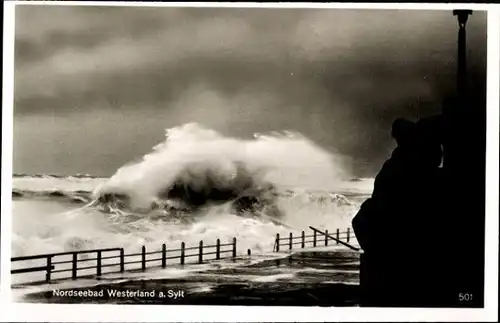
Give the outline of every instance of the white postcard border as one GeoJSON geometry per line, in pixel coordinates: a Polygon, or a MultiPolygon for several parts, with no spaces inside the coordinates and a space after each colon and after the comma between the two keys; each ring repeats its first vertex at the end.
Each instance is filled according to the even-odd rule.
{"type": "Polygon", "coordinates": [[[186,3],[107,2],[41,1],[11,1],[4,3],[3,95],[2,120],[2,151],[1,242],[1,306],[2,320],[13,321],[47,321],[76,322],[107,321],[113,322],[162,321],[309,321],[428,321],[490,321],[498,319],[498,197],[499,99],[499,82],[500,6],[483,4],[409,4],[297,3],[204,3],[200,2],[186,3]],[[174,306],[120,305],[62,305],[26,304],[12,303],[10,285],[11,225],[12,156],[14,69],[14,11],[17,4],[40,5],[126,6],[152,6],[156,7],[177,6],[202,7],[291,8],[384,9],[435,10],[467,9],[478,10],[488,10],[488,49],[487,140],[486,246],[485,282],[485,309],[454,309],[356,308],[286,307],[271,306],[267,307],[223,306],[174,306]]]}

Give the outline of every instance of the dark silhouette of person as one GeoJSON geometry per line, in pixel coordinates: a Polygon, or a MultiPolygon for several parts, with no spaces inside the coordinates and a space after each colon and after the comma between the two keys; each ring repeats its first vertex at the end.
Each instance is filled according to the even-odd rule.
{"type": "Polygon", "coordinates": [[[441,140],[439,134],[440,118],[433,117],[420,120],[416,123],[403,119],[394,120],[392,127],[392,137],[396,140],[397,146],[390,157],[383,165],[375,180],[372,196],[363,203],[352,224],[359,243],[364,252],[364,259],[361,270],[363,301],[365,305],[380,306],[409,306],[421,304],[425,293],[430,293],[429,285],[437,281],[431,271],[439,259],[432,243],[436,243],[441,228],[441,209],[442,175],[440,167],[442,156],[441,140]]]}
{"type": "Polygon", "coordinates": [[[402,204],[407,194],[407,190],[411,189],[408,177],[411,173],[412,163],[414,163],[413,150],[416,125],[412,122],[404,119],[398,119],[394,121],[392,128],[392,135],[398,145],[394,150],[390,158],[383,165],[380,171],[375,178],[372,196],[362,204],[359,212],[353,220],[353,226],[361,248],[366,252],[381,254],[386,249],[387,237],[381,235],[382,230],[387,230],[388,226],[392,225],[394,220],[393,215],[397,210],[398,204],[402,204]]]}

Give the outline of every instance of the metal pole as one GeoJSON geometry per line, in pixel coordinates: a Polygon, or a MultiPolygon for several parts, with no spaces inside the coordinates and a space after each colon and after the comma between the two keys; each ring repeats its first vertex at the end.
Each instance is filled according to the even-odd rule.
{"type": "Polygon", "coordinates": [[[100,251],[97,251],[97,273],[96,271],[97,276],[101,276],[101,265],[102,251],[98,250],[100,251]]]}
{"type": "Polygon", "coordinates": [[[199,263],[201,264],[203,261],[203,243],[202,239],[199,243],[199,263]]]}
{"type": "Polygon", "coordinates": [[[52,263],[52,256],[49,255],[47,258],[47,265],[46,280],[48,283],[51,279],[51,275],[52,263]]]}
{"type": "Polygon", "coordinates": [[[457,55],[456,96],[443,106],[442,114],[444,119],[443,124],[444,128],[443,133],[443,168],[447,175],[453,178],[458,175],[462,167],[461,163],[463,151],[463,140],[465,137],[461,135],[463,131],[460,119],[464,118],[459,115],[465,114],[465,110],[466,82],[466,73],[467,69],[466,62],[466,25],[468,16],[472,14],[472,10],[453,10],[453,15],[457,16],[458,24],[458,38],[457,55]]]}
{"type": "Polygon", "coordinates": [[[467,85],[466,82],[466,25],[468,18],[468,16],[472,14],[472,10],[454,10],[453,15],[457,16],[458,21],[459,25],[458,38],[458,47],[457,60],[458,58],[457,67],[457,88],[458,96],[461,97],[465,95],[467,85]]]}
{"type": "Polygon", "coordinates": [[[73,253],[72,271],[72,279],[76,279],[77,277],[77,253],[75,253],[77,252],[73,253]]]}
{"type": "Polygon", "coordinates": [[[185,242],[182,242],[181,245],[181,254],[180,261],[181,265],[184,265],[185,261],[185,242]]]}
{"type": "Polygon", "coordinates": [[[125,266],[124,257],[124,250],[122,247],[120,250],[120,272],[124,272],[124,264],[125,266]]]}
{"type": "Polygon", "coordinates": [[[144,271],[146,268],[146,247],[144,246],[142,246],[142,270],[144,271]]]}
{"type": "Polygon", "coordinates": [[[219,260],[220,258],[220,239],[217,239],[216,246],[216,259],[219,260]]]}
{"type": "Polygon", "coordinates": [[[166,244],[164,244],[166,243],[162,244],[162,268],[165,268],[166,266],[166,244]]]}

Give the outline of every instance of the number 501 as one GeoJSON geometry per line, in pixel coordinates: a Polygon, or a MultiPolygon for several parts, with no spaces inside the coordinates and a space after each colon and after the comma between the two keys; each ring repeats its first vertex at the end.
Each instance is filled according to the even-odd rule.
{"type": "Polygon", "coordinates": [[[471,301],[473,296],[472,294],[466,293],[459,293],[459,300],[462,301],[471,301]]]}

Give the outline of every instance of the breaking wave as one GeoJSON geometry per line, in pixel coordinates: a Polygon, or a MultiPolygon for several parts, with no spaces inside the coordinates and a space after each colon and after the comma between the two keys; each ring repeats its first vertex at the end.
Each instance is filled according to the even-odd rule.
{"type": "Polygon", "coordinates": [[[298,133],[286,132],[256,135],[251,139],[230,138],[196,124],[188,124],[166,130],[166,139],[137,162],[125,165],[109,178],[99,178],[88,175],[65,176],[17,174],[13,179],[13,199],[15,203],[13,213],[13,254],[18,255],[120,246],[132,251],[143,244],[155,249],[163,243],[176,246],[182,242],[194,245],[201,240],[214,241],[219,238],[223,241],[237,237],[241,247],[256,250],[272,250],[273,237],[276,233],[305,230],[310,225],[323,229],[347,228],[361,201],[371,190],[373,179],[353,179],[344,169],[341,158],[323,149],[298,133]]]}
{"type": "Polygon", "coordinates": [[[166,138],[164,142],[154,147],[152,152],[144,156],[139,162],[123,166],[107,181],[98,187],[94,193],[96,199],[103,203],[116,202],[135,211],[140,211],[153,209],[167,201],[174,201],[188,209],[210,204],[219,204],[231,201],[243,209],[272,204],[278,192],[292,188],[334,188],[336,183],[343,179],[345,175],[340,159],[324,150],[300,134],[291,132],[273,133],[268,135],[256,134],[252,140],[245,140],[226,137],[212,130],[206,129],[197,124],[192,123],[166,130],[166,138]]]}

